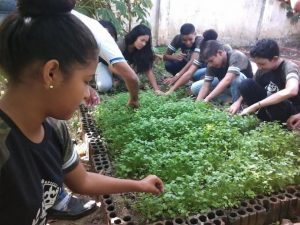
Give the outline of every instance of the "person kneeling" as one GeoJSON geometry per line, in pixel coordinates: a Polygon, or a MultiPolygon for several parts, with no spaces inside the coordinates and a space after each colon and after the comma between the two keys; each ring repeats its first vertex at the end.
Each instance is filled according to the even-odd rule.
{"type": "Polygon", "coordinates": [[[229,110],[230,113],[235,114],[239,109],[242,102],[244,101],[248,106],[239,114],[244,115],[256,112],[258,118],[264,121],[275,121],[286,122],[290,116],[295,114],[300,111],[299,79],[299,69],[297,65],[290,61],[280,58],[279,47],[275,40],[269,39],[263,39],[258,41],[250,51],[250,55],[258,67],[258,71],[257,71],[254,79],[247,79],[242,82],[240,86],[240,90],[241,96],[238,101],[231,106],[229,110]]]}
{"type": "Polygon", "coordinates": [[[191,87],[191,91],[192,91],[194,95],[198,95],[196,100],[208,102],[214,99],[218,96],[226,92],[228,89],[232,98],[232,102],[235,102],[240,96],[239,89],[239,85],[241,81],[247,78],[251,78],[253,76],[251,64],[246,55],[239,51],[227,48],[221,43],[215,40],[211,40],[204,43],[201,48],[201,55],[203,59],[208,65],[206,71],[205,79],[194,83],[191,87]],[[211,88],[213,90],[210,92],[211,88]]]}

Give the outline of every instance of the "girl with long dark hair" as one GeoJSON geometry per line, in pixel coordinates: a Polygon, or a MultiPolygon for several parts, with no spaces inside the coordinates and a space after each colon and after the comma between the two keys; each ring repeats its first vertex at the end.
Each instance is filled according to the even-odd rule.
{"type": "Polygon", "coordinates": [[[152,38],[151,31],[146,25],[140,24],[135,27],[126,35],[124,39],[118,42],[118,44],[125,58],[131,66],[135,69],[137,73],[145,73],[149,81],[155,92],[159,94],[162,93],[158,85],[153,71],[154,53],[152,49],[152,38]]]}

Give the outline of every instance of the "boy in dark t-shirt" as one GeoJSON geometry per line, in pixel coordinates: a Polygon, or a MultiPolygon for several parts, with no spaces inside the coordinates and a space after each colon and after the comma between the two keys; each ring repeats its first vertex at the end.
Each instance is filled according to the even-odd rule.
{"type": "Polygon", "coordinates": [[[203,100],[207,102],[215,98],[224,92],[228,88],[230,88],[230,92],[232,97],[232,101],[235,102],[240,96],[239,89],[239,85],[242,80],[253,77],[252,69],[251,64],[249,60],[246,55],[239,51],[225,48],[223,44],[215,40],[211,40],[204,43],[201,47],[201,55],[204,61],[208,64],[206,72],[205,79],[194,83],[191,88],[195,95],[199,94],[197,95],[197,101],[203,100]],[[215,88],[211,91],[210,93],[211,88],[215,88]]]}
{"type": "MultiPolygon", "coordinates": [[[[179,88],[185,85],[190,81],[194,81],[194,82],[198,81],[203,78],[206,72],[206,65],[204,61],[203,63],[201,56],[201,51],[198,57],[198,58],[194,59],[193,61],[188,68],[184,69],[179,73],[174,76],[173,78],[169,78],[169,82],[168,83],[166,83],[170,85],[170,89],[164,94],[168,95],[171,94],[179,88]]],[[[201,40],[200,47],[207,41],[212,40],[216,40],[218,36],[218,34],[215,30],[211,29],[207,29],[209,30],[204,31],[202,35],[203,35],[203,39],[201,40]]],[[[228,47],[231,49],[230,45],[228,47]]]]}
{"type": "MultiPolygon", "coordinates": [[[[192,64],[193,60],[199,57],[200,49],[200,45],[203,38],[196,35],[195,28],[192,24],[187,23],[182,25],[180,30],[180,34],[176,35],[168,46],[167,50],[163,57],[165,62],[165,66],[166,70],[174,76],[180,77],[192,64]],[[182,51],[179,53],[175,53],[179,49],[182,51]]],[[[167,78],[164,82],[168,84],[173,78],[167,78]]]]}
{"type": "Polygon", "coordinates": [[[257,71],[254,79],[247,79],[242,82],[240,88],[241,96],[239,100],[230,107],[229,111],[233,114],[238,111],[243,100],[248,106],[241,113],[241,115],[257,112],[258,118],[265,121],[272,121],[277,120],[285,123],[290,116],[299,112],[300,106],[299,83],[299,69],[297,65],[292,62],[279,57],[279,46],[273,39],[263,39],[258,41],[250,51],[251,56],[258,67],[258,71],[257,71]]]}

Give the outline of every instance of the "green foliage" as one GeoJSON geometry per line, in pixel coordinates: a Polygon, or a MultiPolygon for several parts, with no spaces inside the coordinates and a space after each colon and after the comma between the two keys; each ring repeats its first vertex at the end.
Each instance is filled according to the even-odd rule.
{"type": "Polygon", "coordinates": [[[230,116],[222,110],[203,103],[195,103],[190,99],[178,99],[175,95],[168,97],[159,97],[149,92],[141,93],[141,108],[137,110],[126,108],[127,94],[119,94],[104,102],[99,106],[96,112],[96,119],[109,145],[109,149],[118,176],[139,179],[149,174],[155,174],[162,178],[165,183],[165,193],[160,196],[155,196],[148,194],[138,194],[138,200],[135,206],[146,218],[152,220],[164,217],[186,216],[191,213],[203,212],[213,208],[227,208],[238,204],[240,200],[253,197],[259,193],[267,193],[295,182],[300,176],[299,164],[300,160],[300,142],[294,133],[286,131],[278,123],[261,123],[254,117],[230,116]]]}
{"type": "Polygon", "coordinates": [[[139,23],[143,23],[149,25],[147,18],[149,14],[149,10],[152,6],[151,0],[126,0],[122,1],[118,0],[79,0],[77,2],[76,9],[81,12],[85,14],[98,20],[103,19],[111,21],[115,26],[118,32],[122,35],[127,29],[127,24],[129,32],[132,28],[132,24],[134,20],[139,23]]]}

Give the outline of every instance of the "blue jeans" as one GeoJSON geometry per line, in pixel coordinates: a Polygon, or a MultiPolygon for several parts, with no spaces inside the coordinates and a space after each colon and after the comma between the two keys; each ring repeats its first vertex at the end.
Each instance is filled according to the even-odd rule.
{"type": "Polygon", "coordinates": [[[206,68],[200,68],[193,74],[192,79],[194,82],[197,81],[198,81],[203,78],[206,72],[206,68]]]}
{"type": "MultiPolygon", "coordinates": [[[[232,102],[235,102],[240,96],[240,92],[239,87],[242,81],[248,78],[242,73],[240,73],[232,82],[231,84],[224,93],[225,94],[229,92],[229,96],[230,94],[232,98],[232,102]]],[[[191,87],[191,91],[193,94],[193,95],[197,96],[202,87],[202,86],[205,81],[203,80],[199,80],[201,81],[194,82],[191,87]]],[[[219,82],[218,78],[215,77],[213,81],[211,83],[211,92],[219,83],[219,82]]]]}

